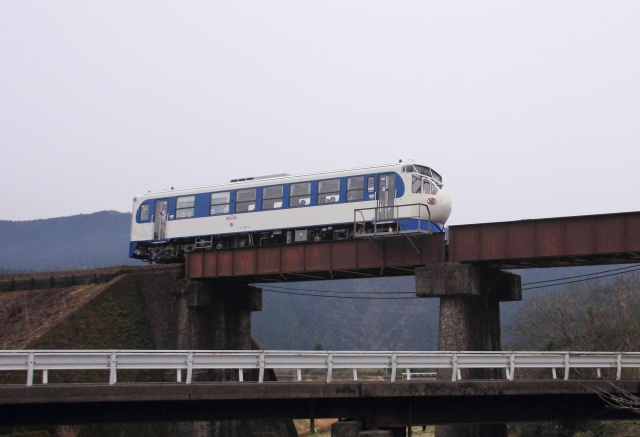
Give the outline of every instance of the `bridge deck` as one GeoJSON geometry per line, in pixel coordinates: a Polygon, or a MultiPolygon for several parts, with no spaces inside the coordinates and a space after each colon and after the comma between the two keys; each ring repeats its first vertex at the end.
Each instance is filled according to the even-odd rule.
{"type": "Polygon", "coordinates": [[[201,383],[189,384],[153,383],[109,385],[105,384],[82,384],[23,386],[0,386],[0,424],[7,426],[30,424],[57,424],[153,421],[182,421],[275,418],[317,418],[362,417],[368,425],[378,427],[449,423],[485,423],[527,421],[580,420],[597,418],[601,420],[617,420],[638,418],[633,411],[611,409],[600,395],[605,392],[640,394],[640,381],[514,381],[476,380],[463,382],[433,381],[319,383],[201,383]]]}
{"type": "Polygon", "coordinates": [[[445,247],[444,234],[400,234],[388,236],[326,242],[305,243],[280,246],[265,246],[191,253],[187,255],[185,270],[188,279],[213,279],[218,278],[239,279],[256,282],[263,282],[288,280],[299,281],[319,279],[338,279],[406,275],[412,275],[416,266],[445,261],[445,247]]]}
{"type": "Polygon", "coordinates": [[[449,256],[447,260],[444,234],[392,235],[362,239],[211,251],[189,253],[186,258],[186,276],[191,279],[210,279],[221,278],[259,282],[290,280],[336,279],[381,276],[411,275],[417,266],[448,261],[470,263],[500,268],[554,267],[601,264],[640,263],[640,212],[554,218],[453,226],[449,228],[449,256]]]}
{"type": "Polygon", "coordinates": [[[449,228],[450,235],[449,260],[453,262],[464,262],[503,268],[552,267],[601,264],[640,263],[640,212],[554,218],[453,226],[449,228]]]}

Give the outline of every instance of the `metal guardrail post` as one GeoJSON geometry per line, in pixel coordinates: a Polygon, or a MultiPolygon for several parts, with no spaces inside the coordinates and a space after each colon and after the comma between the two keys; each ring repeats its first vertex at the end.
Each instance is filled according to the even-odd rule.
{"type": "Polygon", "coordinates": [[[187,356],[187,372],[186,381],[187,385],[192,383],[193,375],[193,352],[189,352],[187,356]]]}
{"type": "Polygon", "coordinates": [[[112,385],[116,383],[117,381],[117,375],[116,371],[117,367],[117,357],[115,352],[110,353],[110,364],[109,362],[110,369],[109,384],[112,385]]]}
{"type": "Polygon", "coordinates": [[[456,381],[456,379],[458,371],[457,362],[457,353],[454,353],[452,357],[452,381],[456,381]]]}
{"type": "Polygon", "coordinates": [[[28,356],[28,368],[27,373],[28,371],[27,378],[27,386],[32,386],[33,384],[33,380],[34,364],[35,360],[33,351],[32,353],[31,351],[28,356]]]}
{"type": "Polygon", "coordinates": [[[515,367],[515,358],[514,353],[510,354],[509,363],[509,368],[507,371],[507,379],[511,381],[514,379],[515,367]]]}
{"type": "Polygon", "coordinates": [[[568,380],[569,378],[570,363],[569,362],[569,353],[565,354],[565,361],[564,363],[565,365],[564,370],[565,368],[564,380],[568,380]]]}
{"type": "Polygon", "coordinates": [[[332,382],[333,359],[333,356],[330,352],[327,357],[327,382],[332,382]]]}
{"type": "Polygon", "coordinates": [[[621,379],[621,373],[622,367],[621,358],[621,354],[617,354],[617,368],[616,379],[619,380],[621,379]]]}
{"type": "Polygon", "coordinates": [[[395,382],[396,380],[397,360],[396,353],[394,352],[391,357],[391,382],[395,382]]]}
{"type": "Polygon", "coordinates": [[[258,367],[259,365],[259,381],[257,382],[261,383],[264,382],[265,359],[264,354],[265,353],[260,353],[259,358],[258,367]]]}

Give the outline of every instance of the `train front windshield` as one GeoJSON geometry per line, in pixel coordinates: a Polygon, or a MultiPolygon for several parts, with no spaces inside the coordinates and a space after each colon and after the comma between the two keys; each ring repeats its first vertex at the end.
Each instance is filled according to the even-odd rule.
{"type": "Polygon", "coordinates": [[[414,172],[427,176],[431,178],[435,181],[439,183],[440,188],[442,188],[442,179],[441,175],[431,168],[419,165],[413,165],[414,171],[414,172]]]}
{"type": "Polygon", "coordinates": [[[413,165],[406,169],[415,174],[412,177],[412,193],[418,193],[434,195],[442,188],[442,178],[439,173],[428,167],[417,165],[413,165]]]}

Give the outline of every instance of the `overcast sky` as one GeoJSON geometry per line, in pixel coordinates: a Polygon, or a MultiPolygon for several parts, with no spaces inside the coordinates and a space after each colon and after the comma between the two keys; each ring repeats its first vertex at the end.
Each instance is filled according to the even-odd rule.
{"type": "Polygon", "coordinates": [[[232,178],[279,173],[295,174],[389,163],[410,157],[440,171],[454,204],[450,224],[459,224],[640,210],[640,1],[349,1],[89,1],[42,1],[4,0],[0,2],[0,220],[29,220],[108,210],[129,211],[135,193],[222,183],[232,178]]]}

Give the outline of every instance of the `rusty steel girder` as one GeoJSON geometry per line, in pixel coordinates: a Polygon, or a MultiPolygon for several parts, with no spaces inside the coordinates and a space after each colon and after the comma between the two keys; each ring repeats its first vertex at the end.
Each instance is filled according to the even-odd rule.
{"type": "Polygon", "coordinates": [[[269,281],[360,278],[358,277],[413,275],[415,267],[427,264],[445,262],[445,234],[399,234],[382,237],[362,238],[350,240],[305,243],[277,246],[268,246],[197,252],[186,254],[185,272],[188,279],[242,279],[248,281],[269,281]]]}
{"type": "Polygon", "coordinates": [[[449,228],[450,238],[449,253],[451,262],[464,262],[503,268],[550,267],[602,264],[640,263],[640,212],[612,214],[554,218],[453,226],[449,228]]]}

